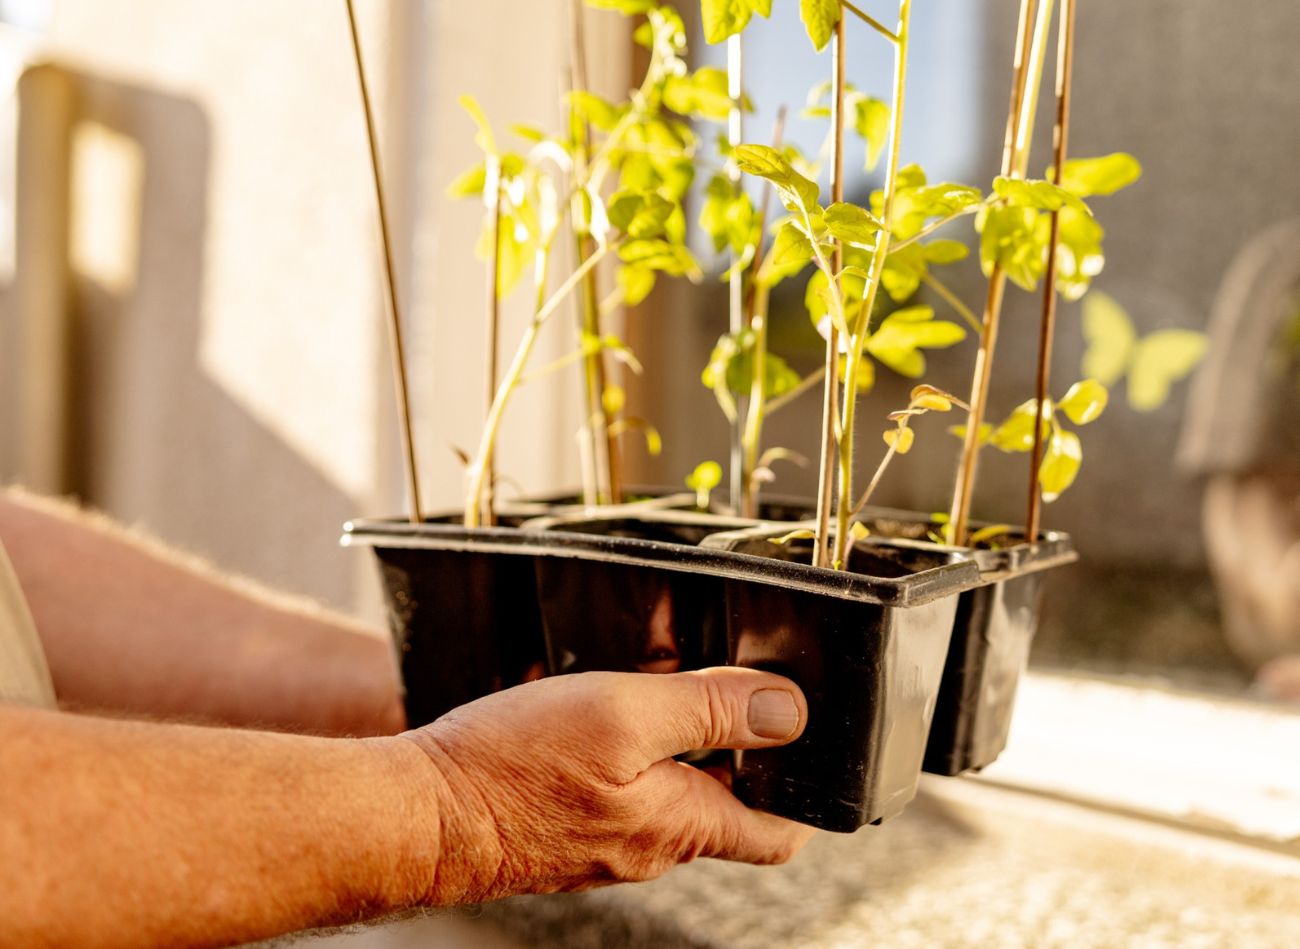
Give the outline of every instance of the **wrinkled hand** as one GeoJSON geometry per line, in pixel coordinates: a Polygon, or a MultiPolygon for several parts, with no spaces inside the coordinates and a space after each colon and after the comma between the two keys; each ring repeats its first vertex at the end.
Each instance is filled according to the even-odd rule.
{"type": "Polygon", "coordinates": [[[402,735],[425,752],[434,767],[439,825],[439,860],[425,903],[441,905],[486,901],[514,894],[578,890],[613,882],[648,880],[700,855],[770,865],[791,858],[813,833],[809,828],[745,807],[716,779],[671,757],[697,748],[768,748],[797,738],[806,724],[807,706],[796,685],[785,678],[752,670],[721,668],[673,675],[590,673],[549,678],[487,697],[452,712],[428,727],[402,735]]]}

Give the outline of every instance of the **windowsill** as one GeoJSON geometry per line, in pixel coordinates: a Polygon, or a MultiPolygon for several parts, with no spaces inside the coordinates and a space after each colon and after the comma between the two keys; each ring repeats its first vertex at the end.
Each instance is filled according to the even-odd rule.
{"type": "Polygon", "coordinates": [[[1285,852],[1300,854],[1300,712],[1256,702],[1212,697],[1062,673],[1034,671],[1022,680],[1008,748],[976,780],[1249,840],[1285,852]]]}

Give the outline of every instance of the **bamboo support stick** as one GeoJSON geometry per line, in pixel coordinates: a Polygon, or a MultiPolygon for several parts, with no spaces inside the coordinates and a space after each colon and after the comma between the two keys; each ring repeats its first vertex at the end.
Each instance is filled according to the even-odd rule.
{"type": "Polygon", "coordinates": [[[389,308],[389,341],[404,454],[407,486],[411,504],[410,521],[416,524],[422,523],[423,518],[413,434],[408,382],[405,359],[401,313],[396,287],[395,272],[374,115],[367,80],[353,0],[345,0],[350,29],[352,47],[365,120],[372,175],[379,220],[389,308]]]}
{"type": "MultiPolygon", "coordinates": [[[[743,82],[743,40],[741,34],[734,34],[727,39],[727,76],[728,92],[731,102],[728,114],[727,142],[732,149],[743,143],[743,114],[742,110],[743,82]]],[[[743,433],[740,413],[730,425],[730,464],[729,503],[733,513],[740,511],[747,505],[748,491],[745,483],[743,433]]],[[[733,256],[728,288],[729,333],[737,340],[745,327],[744,296],[744,275],[733,256]]],[[[732,184],[733,192],[738,195],[741,187],[741,173],[733,158],[727,162],[727,172],[732,184]]]]}
{"type": "MultiPolygon", "coordinates": [[[[986,412],[993,357],[995,353],[1006,279],[1003,269],[995,264],[989,277],[982,323],[982,332],[973,374],[968,416],[959,467],[953,495],[949,526],[951,542],[959,545],[965,542],[980,446],[979,435],[986,412]]],[[[1017,149],[1022,125],[1033,126],[1033,115],[1026,115],[1025,107],[1032,48],[1043,34],[1036,28],[1043,19],[1037,0],[1021,0],[1013,69],[1013,77],[1001,169],[1003,175],[1012,175],[1027,165],[1028,151],[1017,149]]],[[[1025,134],[1023,141],[1028,144],[1030,136],[1025,134]]]]}
{"type": "MultiPolygon", "coordinates": [[[[487,163],[488,170],[487,191],[490,195],[492,220],[491,231],[493,243],[490,266],[488,270],[487,305],[487,345],[485,361],[486,393],[485,423],[491,416],[497,388],[500,320],[501,228],[501,206],[504,188],[499,160],[494,156],[490,156],[487,163]]],[[[482,523],[486,526],[496,526],[495,502],[496,460],[494,454],[487,462],[487,470],[482,498],[482,523]]]]}
{"type": "MultiPolygon", "coordinates": [[[[1053,347],[1057,297],[1056,284],[1059,233],[1059,210],[1051,213],[1051,225],[1048,255],[1044,283],[1036,377],[1036,395],[1037,415],[1030,463],[1026,536],[1030,542],[1036,541],[1039,533],[1042,497],[1038,481],[1043,452],[1042,433],[1050,380],[1050,366],[1053,347]]],[[[1054,180],[1060,184],[1068,151],[1071,100],[1074,34],[1076,6],[1074,0],[1062,0],[1059,24],[1056,81],[1057,110],[1054,131],[1054,180]]]]}
{"type": "MultiPolygon", "coordinates": [[[[826,374],[821,439],[816,535],[814,543],[814,565],[825,568],[831,565],[830,527],[831,509],[834,502],[834,479],[840,437],[847,437],[847,433],[838,432],[839,335],[833,320],[828,333],[825,368],[826,374]]],[[[832,123],[831,188],[833,203],[843,200],[843,176],[846,26],[845,16],[841,15],[836,25],[832,48],[832,123]]],[[[833,270],[837,276],[842,267],[842,247],[836,242],[833,270]]]]}

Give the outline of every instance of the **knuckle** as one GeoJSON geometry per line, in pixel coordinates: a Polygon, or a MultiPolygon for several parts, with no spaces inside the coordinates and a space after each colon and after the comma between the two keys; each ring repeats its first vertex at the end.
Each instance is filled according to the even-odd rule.
{"type": "Polygon", "coordinates": [[[736,707],[728,692],[716,678],[708,676],[700,676],[697,680],[700,684],[702,702],[700,708],[703,719],[705,743],[712,746],[723,745],[734,732],[737,716],[736,707]]]}

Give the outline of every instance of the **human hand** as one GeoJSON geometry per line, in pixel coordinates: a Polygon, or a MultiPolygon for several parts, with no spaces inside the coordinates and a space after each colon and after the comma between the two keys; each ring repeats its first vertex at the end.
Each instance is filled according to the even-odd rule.
{"type": "Polygon", "coordinates": [[[788,861],[813,834],[810,828],[745,807],[716,779],[671,757],[699,748],[766,748],[796,739],[806,724],[807,706],[797,686],[785,678],[749,669],[720,668],[672,675],[590,673],[549,678],[498,693],[456,709],[433,724],[401,736],[427,755],[426,787],[438,814],[438,857],[420,901],[434,906],[481,902],[514,894],[578,890],[615,882],[648,880],[700,855],[767,865],[788,861]]]}

